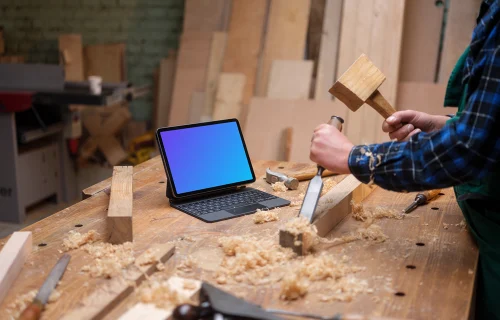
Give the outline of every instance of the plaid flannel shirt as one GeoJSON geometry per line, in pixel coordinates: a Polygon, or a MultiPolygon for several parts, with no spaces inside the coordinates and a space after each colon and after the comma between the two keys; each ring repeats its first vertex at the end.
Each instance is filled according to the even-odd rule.
{"type": "Polygon", "coordinates": [[[468,83],[469,90],[467,94],[466,105],[462,113],[437,131],[429,133],[420,133],[413,136],[406,142],[392,142],[353,147],[348,161],[351,172],[356,178],[365,183],[372,182],[386,189],[398,191],[416,191],[453,186],[483,177],[493,168],[498,166],[500,158],[500,8],[499,0],[489,1],[485,0],[482,4],[476,28],[474,29],[469,53],[465,62],[462,83],[468,83]]]}

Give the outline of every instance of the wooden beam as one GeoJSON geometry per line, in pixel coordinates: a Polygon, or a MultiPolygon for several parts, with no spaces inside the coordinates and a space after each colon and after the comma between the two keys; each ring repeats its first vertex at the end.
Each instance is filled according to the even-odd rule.
{"type": "Polygon", "coordinates": [[[219,79],[213,114],[213,120],[217,120],[233,118],[238,118],[242,123],[241,111],[242,113],[242,106],[243,92],[246,80],[245,74],[240,73],[221,73],[219,79]]]}
{"type": "Polygon", "coordinates": [[[198,123],[201,121],[201,116],[204,106],[206,93],[204,92],[200,92],[196,91],[192,93],[189,109],[190,114],[189,117],[189,124],[198,123]]]}
{"type": "Polygon", "coordinates": [[[59,36],[58,40],[59,44],[59,49],[61,61],[60,62],[64,65],[65,77],[65,81],[82,81],[85,79],[84,77],[83,54],[82,37],[80,34],[64,34],[59,36]]]}
{"type": "Polygon", "coordinates": [[[314,99],[319,100],[332,100],[332,97],[328,90],[334,82],[336,75],[336,71],[338,56],[338,50],[340,34],[340,24],[342,16],[342,0],[326,0],[323,23],[323,28],[321,34],[321,41],[319,53],[315,84],[314,99]]]}
{"type": "Polygon", "coordinates": [[[290,99],[308,99],[310,94],[313,66],[313,60],[274,60],[272,63],[267,92],[267,98],[290,99]]]}
{"type": "Polygon", "coordinates": [[[176,63],[176,55],[172,53],[167,57],[161,60],[158,74],[157,97],[157,101],[155,110],[154,123],[154,129],[168,126],[168,123],[173,91],[175,75],[176,63]]]}
{"type": "Polygon", "coordinates": [[[259,77],[256,94],[258,96],[266,96],[272,62],[279,59],[285,60],[301,60],[304,58],[306,38],[310,5],[310,0],[272,0],[270,8],[267,30],[262,55],[262,63],[259,72],[259,77]]]}
{"type": "Polygon", "coordinates": [[[208,120],[212,118],[215,97],[216,93],[217,85],[222,66],[226,44],[227,38],[227,33],[223,32],[214,32],[213,34],[210,52],[210,56],[208,64],[207,71],[205,91],[205,99],[203,111],[202,116],[204,119],[202,120],[208,120]]]}
{"type": "Polygon", "coordinates": [[[133,236],[132,210],[133,206],[133,166],[114,166],[113,172],[110,198],[106,221],[108,233],[108,242],[115,244],[120,244],[126,242],[133,242],[133,236]]]}
{"type": "MultiPolygon", "coordinates": [[[[79,307],[74,309],[66,314],[62,319],[67,320],[81,320],[94,319],[92,320],[102,319],[122,301],[133,292],[135,288],[139,285],[157,270],[156,263],[140,266],[134,264],[131,265],[123,272],[121,277],[112,278],[105,286],[98,288],[88,296],[84,300],[79,307]]],[[[158,244],[151,247],[151,250],[154,254],[158,262],[165,262],[175,253],[175,246],[168,243],[166,244],[158,244]]],[[[137,258],[140,262],[141,257],[137,258]]],[[[143,253],[143,255],[148,254],[150,253],[143,253]]]]}
{"type": "Polygon", "coordinates": [[[204,0],[185,0],[185,6],[183,27],[183,31],[224,31],[227,25],[227,17],[226,13],[230,5],[231,0],[212,0],[208,1],[204,0]]]}
{"type": "Polygon", "coordinates": [[[21,271],[26,260],[32,250],[32,232],[14,232],[0,252],[0,304],[6,296],[9,290],[13,285],[16,279],[21,271]]]}

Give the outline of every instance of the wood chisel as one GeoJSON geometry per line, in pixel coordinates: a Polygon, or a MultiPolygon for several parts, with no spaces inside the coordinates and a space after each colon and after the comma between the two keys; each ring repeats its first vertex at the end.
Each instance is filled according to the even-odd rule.
{"type": "Polygon", "coordinates": [[[425,192],[417,194],[417,195],[413,203],[409,205],[406,209],[403,210],[403,213],[409,213],[419,206],[424,204],[435,198],[441,191],[441,189],[437,189],[435,190],[425,191],[425,192]]]}
{"type": "MultiPolygon", "coordinates": [[[[316,175],[312,179],[310,182],[302,204],[299,214],[305,217],[308,221],[312,222],[319,198],[323,187],[322,174],[325,169],[318,165],[318,170],[316,175]]],[[[342,125],[345,121],[341,118],[336,116],[332,116],[328,124],[336,127],[340,132],[342,129],[342,125]]]]}
{"type": "Polygon", "coordinates": [[[35,320],[40,318],[43,309],[46,303],[47,303],[52,292],[55,288],[60,280],[66,269],[71,257],[69,254],[64,254],[58,261],[51,271],[49,275],[46,279],[42,286],[39,290],[33,301],[23,312],[20,316],[18,320],[35,320]]]}

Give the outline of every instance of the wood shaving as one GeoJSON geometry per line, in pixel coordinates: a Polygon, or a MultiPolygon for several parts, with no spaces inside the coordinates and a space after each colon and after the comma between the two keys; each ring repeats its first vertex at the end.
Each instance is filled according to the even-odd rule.
{"type": "Polygon", "coordinates": [[[150,265],[155,263],[158,262],[158,257],[159,251],[158,253],[158,248],[148,248],[143,254],[138,257],[135,261],[136,266],[141,266],[150,265]]]}
{"type": "Polygon", "coordinates": [[[373,289],[369,288],[366,280],[361,280],[351,276],[349,276],[341,279],[330,288],[328,288],[334,292],[329,295],[324,295],[319,299],[323,302],[335,301],[344,302],[350,302],[358,295],[362,293],[373,293],[373,289]]]}
{"type": "Polygon", "coordinates": [[[37,294],[38,290],[32,290],[30,291],[17,297],[16,297],[15,301],[7,305],[7,309],[6,311],[15,319],[17,319],[21,313],[33,300],[37,294]]]}
{"type": "Polygon", "coordinates": [[[303,201],[304,200],[298,200],[296,201],[291,201],[290,206],[290,207],[294,207],[301,206],[301,205],[303,201]]]}
{"type": "Polygon", "coordinates": [[[370,222],[376,219],[380,219],[384,218],[395,219],[399,220],[404,218],[404,214],[395,210],[384,207],[377,206],[373,211],[369,211],[365,210],[363,204],[351,201],[352,213],[352,217],[356,220],[364,222],[370,222]]]}
{"type": "Polygon", "coordinates": [[[280,299],[285,300],[296,300],[304,296],[307,292],[309,284],[304,279],[300,279],[297,274],[287,274],[283,279],[281,283],[280,299]]]}
{"type": "Polygon", "coordinates": [[[56,289],[54,289],[49,297],[48,302],[48,303],[52,303],[57,301],[61,296],[61,293],[56,289]]]}
{"type": "Polygon", "coordinates": [[[196,267],[197,267],[197,263],[193,257],[189,256],[181,262],[177,268],[179,270],[186,272],[193,272],[196,267]]]}
{"type": "MultiPolygon", "coordinates": [[[[388,238],[388,236],[384,234],[380,226],[372,224],[367,227],[363,227],[359,228],[354,232],[348,235],[341,237],[340,240],[345,243],[363,239],[373,241],[378,243],[385,242],[388,238]]],[[[339,239],[340,238],[336,238],[331,241],[339,239]]]]}
{"type": "Polygon", "coordinates": [[[443,223],[443,227],[444,229],[448,229],[449,228],[449,224],[445,223],[443,223]]]}
{"type": "Polygon", "coordinates": [[[146,281],[146,283],[139,288],[138,295],[141,302],[145,303],[149,303],[153,304],[159,308],[166,309],[172,309],[179,304],[190,303],[190,297],[186,297],[170,286],[170,284],[166,281],[159,282],[155,281],[146,281]]]}
{"type": "Polygon", "coordinates": [[[322,196],[329,192],[333,187],[337,185],[337,183],[334,179],[330,178],[326,178],[328,179],[323,179],[323,188],[320,196],[322,196]]]}
{"type": "Polygon", "coordinates": [[[278,181],[278,182],[272,184],[271,186],[274,192],[286,192],[288,189],[282,181],[278,181]]]}
{"type": "Polygon", "coordinates": [[[159,271],[163,271],[165,269],[165,265],[162,263],[160,262],[156,264],[156,269],[159,271]]]}
{"type": "Polygon", "coordinates": [[[253,216],[253,222],[256,224],[262,224],[268,222],[274,221],[278,221],[279,220],[278,213],[276,209],[271,211],[263,211],[259,209],[258,209],[256,213],[253,216]]]}
{"type": "Polygon", "coordinates": [[[92,277],[100,277],[111,278],[120,274],[121,270],[134,263],[135,259],[133,253],[133,245],[130,241],[119,245],[115,245],[108,243],[87,244],[82,248],[95,259],[92,264],[83,266],[81,271],[89,273],[92,277]]]}
{"type": "Polygon", "coordinates": [[[70,251],[68,250],[76,249],[86,244],[96,242],[99,235],[95,230],[91,230],[84,234],[82,234],[73,230],[72,230],[68,232],[68,236],[63,240],[63,247],[65,251],[70,251]]]}
{"type": "Polygon", "coordinates": [[[462,229],[466,229],[467,227],[466,221],[464,220],[462,220],[459,224],[455,224],[455,226],[460,228],[462,229]]]}
{"type": "MultiPolygon", "coordinates": [[[[299,216],[292,219],[287,222],[284,227],[283,230],[293,235],[295,242],[300,242],[298,238],[302,234],[302,244],[305,251],[309,251],[320,242],[320,238],[317,234],[317,228],[312,224],[303,216],[299,216]]],[[[300,243],[295,244],[300,246],[300,243]]]]}

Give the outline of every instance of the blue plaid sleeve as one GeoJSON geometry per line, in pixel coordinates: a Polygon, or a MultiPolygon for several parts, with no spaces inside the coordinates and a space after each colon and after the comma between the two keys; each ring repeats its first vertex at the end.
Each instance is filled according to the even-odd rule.
{"type": "Polygon", "coordinates": [[[498,17],[496,13],[489,16],[487,21],[480,21],[474,32],[471,47],[472,57],[466,67],[467,80],[470,89],[465,109],[459,117],[450,121],[441,130],[429,133],[420,133],[411,137],[407,142],[391,142],[354,147],[349,157],[349,166],[352,174],[365,183],[372,182],[386,189],[398,191],[415,191],[453,186],[485,176],[492,167],[498,164],[500,157],[500,124],[498,120],[500,116],[500,42],[498,17]],[[486,35],[484,29],[490,26],[486,35]],[[491,19],[495,19],[493,26],[491,19]],[[480,50],[476,47],[481,44],[480,50]]]}

